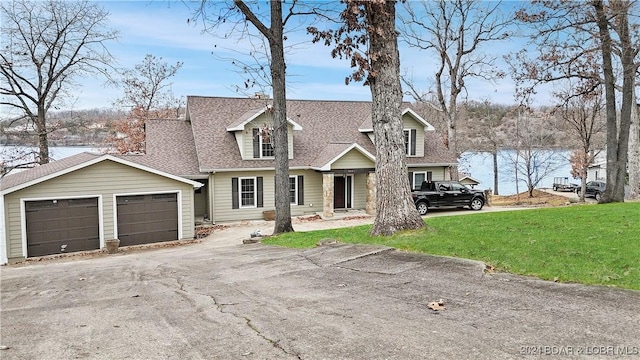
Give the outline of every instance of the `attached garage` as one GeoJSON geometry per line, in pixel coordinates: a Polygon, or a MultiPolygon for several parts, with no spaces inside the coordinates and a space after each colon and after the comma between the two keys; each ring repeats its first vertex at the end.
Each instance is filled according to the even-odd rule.
{"type": "Polygon", "coordinates": [[[102,249],[108,239],[120,239],[120,246],[125,246],[193,238],[195,222],[194,209],[194,188],[200,188],[200,183],[150,168],[128,160],[126,156],[120,157],[83,153],[28,170],[7,176],[0,182],[1,195],[0,242],[0,263],[38,256],[102,249]]]}

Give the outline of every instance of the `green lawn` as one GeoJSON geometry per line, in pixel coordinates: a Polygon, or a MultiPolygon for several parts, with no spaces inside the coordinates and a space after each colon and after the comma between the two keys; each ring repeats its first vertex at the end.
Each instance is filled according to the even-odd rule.
{"type": "Polygon", "coordinates": [[[475,213],[464,215],[427,218],[427,225],[423,230],[402,232],[390,237],[369,237],[370,225],[321,231],[289,233],[265,239],[264,243],[298,248],[313,247],[320,239],[331,238],[347,243],[383,244],[399,249],[429,254],[450,256],[479,260],[494,266],[496,270],[565,282],[607,285],[640,290],[640,202],[594,205],[576,205],[567,207],[534,209],[518,211],[475,213]]]}

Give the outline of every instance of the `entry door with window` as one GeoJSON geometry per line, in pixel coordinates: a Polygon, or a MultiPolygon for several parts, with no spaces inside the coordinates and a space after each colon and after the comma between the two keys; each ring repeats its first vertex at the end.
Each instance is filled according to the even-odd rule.
{"type": "Polygon", "coordinates": [[[353,181],[353,177],[350,175],[334,175],[334,209],[341,209],[352,208],[353,181]]]}

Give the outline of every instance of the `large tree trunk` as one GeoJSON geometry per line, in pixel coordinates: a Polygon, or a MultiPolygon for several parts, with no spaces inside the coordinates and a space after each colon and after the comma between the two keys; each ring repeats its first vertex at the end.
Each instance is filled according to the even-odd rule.
{"type": "Polygon", "coordinates": [[[632,199],[636,199],[640,198],[640,106],[636,105],[637,98],[634,91],[632,103],[632,107],[631,122],[629,138],[628,168],[629,174],[629,197],[632,199]]]}
{"type": "MultiPolygon", "coordinates": [[[[608,16],[604,8],[604,3],[600,0],[596,0],[592,2],[596,12],[596,17],[601,43],[601,51],[603,59],[603,69],[605,93],[607,132],[607,170],[606,189],[600,201],[604,203],[609,202],[619,202],[624,201],[624,190],[628,134],[628,127],[624,144],[619,143],[624,134],[622,121],[620,125],[620,134],[618,131],[618,127],[615,98],[615,78],[613,73],[612,54],[612,42],[609,31],[608,16]],[[624,145],[624,154],[620,153],[624,145]]],[[[621,120],[624,120],[624,116],[621,116],[621,120]]]]}
{"type": "Polygon", "coordinates": [[[48,137],[48,132],[46,122],[46,117],[44,107],[38,107],[38,114],[35,123],[38,136],[39,157],[38,162],[40,164],[46,164],[50,162],[49,150],[48,137]]]}
{"type": "Polygon", "coordinates": [[[395,1],[366,3],[366,16],[369,29],[370,53],[376,55],[370,57],[371,66],[369,79],[372,96],[372,118],[376,149],[376,206],[377,210],[374,224],[371,231],[371,235],[391,235],[400,230],[420,228],[424,226],[424,222],[418,213],[413,202],[408,178],[401,111],[402,95],[399,70],[399,54],[397,44],[397,33],[391,29],[395,29],[395,1]]]}
{"type": "Polygon", "coordinates": [[[284,56],[284,38],[283,33],[284,29],[282,7],[282,1],[270,1],[270,29],[265,26],[242,0],[234,0],[234,4],[238,7],[245,17],[251,23],[268,39],[271,59],[270,70],[273,93],[273,107],[274,135],[273,141],[275,162],[275,219],[274,234],[294,231],[292,226],[289,193],[289,167],[288,144],[288,128],[286,112],[286,66],[284,56]]]}
{"type": "Polygon", "coordinates": [[[579,196],[579,202],[585,202],[586,185],[587,179],[588,170],[588,166],[590,162],[591,157],[588,151],[584,151],[583,158],[584,160],[583,165],[581,169],[581,180],[579,196]]]}
{"type": "Polygon", "coordinates": [[[274,101],[273,106],[274,132],[275,180],[275,204],[276,214],[274,230],[274,234],[294,231],[292,226],[289,190],[289,167],[288,144],[288,128],[286,112],[286,89],[285,74],[286,68],[284,56],[283,41],[282,6],[281,1],[271,1],[271,36],[269,40],[271,59],[271,75],[274,101]]]}

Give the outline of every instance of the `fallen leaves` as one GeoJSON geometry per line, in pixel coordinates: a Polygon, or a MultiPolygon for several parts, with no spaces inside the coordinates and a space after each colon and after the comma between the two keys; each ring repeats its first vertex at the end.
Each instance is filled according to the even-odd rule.
{"type": "Polygon", "coordinates": [[[311,216],[307,216],[303,217],[303,216],[298,217],[299,221],[315,221],[322,220],[321,216],[316,214],[316,215],[311,216]]]}

